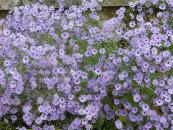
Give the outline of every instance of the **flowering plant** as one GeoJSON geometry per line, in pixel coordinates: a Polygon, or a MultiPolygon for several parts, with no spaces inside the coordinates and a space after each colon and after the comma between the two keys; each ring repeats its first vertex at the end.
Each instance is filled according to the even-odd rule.
{"type": "Polygon", "coordinates": [[[118,129],[125,130],[138,129],[142,130],[157,129],[157,130],[168,129],[173,130],[173,103],[172,99],[173,89],[173,31],[172,27],[173,5],[172,0],[140,0],[129,3],[130,8],[122,7],[116,11],[114,17],[102,22],[98,12],[102,9],[101,1],[97,0],[82,0],[80,5],[75,5],[65,8],[63,0],[59,0],[59,7],[57,10],[53,7],[40,2],[30,5],[15,7],[6,18],[0,21],[1,32],[0,37],[0,117],[2,120],[0,126],[3,130],[7,125],[9,129],[15,129],[24,130],[28,129],[39,130],[53,130],[57,129],[70,130],[94,129],[101,130],[111,130],[118,129]]]}

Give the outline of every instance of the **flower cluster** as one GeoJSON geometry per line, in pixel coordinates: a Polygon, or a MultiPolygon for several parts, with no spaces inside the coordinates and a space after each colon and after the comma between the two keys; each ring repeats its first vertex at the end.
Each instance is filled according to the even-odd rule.
{"type": "Polygon", "coordinates": [[[129,3],[130,9],[123,7],[117,10],[114,17],[101,23],[101,18],[98,13],[101,9],[101,2],[98,0],[82,0],[80,6],[72,5],[67,10],[64,6],[64,0],[59,0],[59,7],[57,10],[52,6],[48,6],[42,3],[38,3],[30,5],[15,7],[6,18],[0,21],[1,32],[0,37],[0,118],[5,124],[10,124],[20,130],[26,130],[27,128],[35,130],[54,130],[58,128],[66,130],[80,130],[84,129],[89,130],[94,128],[99,129],[119,129],[124,130],[139,129],[143,130],[156,129],[173,129],[173,102],[172,100],[173,90],[173,31],[172,27],[173,5],[172,0],[140,0],[129,3]],[[121,42],[129,44],[123,47],[117,47],[121,42]]]}

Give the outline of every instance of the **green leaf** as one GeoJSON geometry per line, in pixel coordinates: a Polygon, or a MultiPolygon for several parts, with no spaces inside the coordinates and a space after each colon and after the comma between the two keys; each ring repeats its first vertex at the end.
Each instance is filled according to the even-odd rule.
{"type": "Polygon", "coordinates": [[[99,117],[96,122],[95,125],[97,129],[98,130],[102,130],[102,127],[105,120],[103,117],[99,117]]]}
{"type": "Polygon", "coordinates": [[[47,43],[52,44],[56,41],[54,40],[56,39],[52,38],[53,37],[48,34],[43,34],[40,36],[40,40],[43,41],[47,42],[47,43]]]}

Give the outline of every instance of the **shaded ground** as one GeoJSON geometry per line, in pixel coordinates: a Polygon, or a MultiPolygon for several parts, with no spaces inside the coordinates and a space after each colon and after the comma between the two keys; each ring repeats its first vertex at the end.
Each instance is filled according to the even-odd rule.
{"type": "Polygon", "coordinates": [[[4,18],[8,13],[8,11],[6,10],[1,10],[0,13],[0,19],[4,18]]]}

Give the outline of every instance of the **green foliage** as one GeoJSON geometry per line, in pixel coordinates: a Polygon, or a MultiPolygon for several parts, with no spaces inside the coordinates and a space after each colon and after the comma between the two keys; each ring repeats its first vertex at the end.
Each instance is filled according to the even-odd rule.
{"type": "Polygon", "coordinates": [[[86,56],[83,60],[82,64],[84,65],[88,64],[92,65],[96,65],[98,62],[99,55],[95,56],[87,57],[86,56]]]}
{"type": "Polygon", "coordinates": [[[3,67],[4,62],[1,58],[0,63],[0,68],[3,67]]]}
{"type": "Polygon", "coordinates": [[[100,24],[99,23],[99,22],[95,20],[92,19],[88,19],[88,24],[92,25],[92,26],[100,24]]]}
{"type": "Polygon", "coordinates": [[[51,38],[53,37],[47,34],[43,34],[40,36],[40,40],[44,42],[46,42],[50,44],[51,44],[55,43],[55,39],[51,38]]]}
{"type": "Polygon", "coordinates": [[[21,70],[23,76],[24,75],[27,73],[27,69],[25,65],[22,65],[22,72],[21,70]]]}
{"type": "Polygon", "coordinates": [[[113,52],[118,49],[118,43],[114,41],[109,41],[105,42],[99,43],[93,46],[97,49],[99,49],[104,48],[106,51],[106,55],[108,55],[112,53],[113,52]]]}
{"type": "Polygon", "coordinates": [[[71,47],[67,47],[66,49],[65,47],[65,51],[67,55],[69,55],[73,53],[73,49],[71,47]]]}
{"type": "Polygon", "coordinates": [[[105,120],[103,124],[103,126],[102,130],[115,130],[115,120],[105,120]]]}
{"type": "MultiPolygon", "coordinates": [[[[129,47],[129,43],[125,40],[122,40],[117,42],[113,41],[104,42],[94,45],[95,48],[99,50],[101,48],[105,48],[106,50],[106,56],[107,56],[116,50],[121,47],[125,48],[129,47]]],[[[121,120],[124,124],[127,121],[125,117],[121,116],[119,116],[114,119],[109,121],[105,120],[105,118],[103,117],[99,117],[96,122],[93,128],[93,130],[115,130],[114,123],[115,119],[119,118],[117,119],[121,120]]],[[[150,105],[150,107],[158,111],[159,112],[160,111],[157,107],[153,108],[152,98],[156,96],[155,95],[154,90],[156,89],[152,85],[148,88],[140,86],[134,81],[133,80],[133,85],[134,87],[139,89],[140,90],[140,94],[145,95],[146,95],[147,99],[143,101],[150,105]]],[[[96,54],[95,56],[88,57],[84,57],[84,58],[81,64],[81,69],[84,69],[84,66],[89,64],[89,65],[93,66],[97,64],[99,59],[101,55],[100,54],[96,54]]],[[[48,95],[46,87],[44,90],[44,87],[39,87],[42,89],[40,93],[36,93],[33,91],[29,96],[25,94],[20,95],[20,99],[26,100],[24,99],[29,98],[30,98],[30,100],[34,102],[36,100],[31,100],[36,97],[36,95],[42,96],[43,98],[47,95],[48,95]]],[[[108,86],[107,93],[109,94],[103,100],[103,104],[109,104],[112,109],[116,111],[118,107],[114,105],[113,100],[115,97],[111,95],[113,94],[110,88],[113,86],[108,86]]],[[[86,52],[87,48],[87,42],[81,39],[75,39],[76,44],[80,45],[79,46],[79,53],[83,54],[86,52]]],[[[134,106],[138,106],[138,103],[134,102],[133,97],[131,92],[126,92],[123,97],[117,96],[116,98],[121,99],[121,98],[125,99],[129,102],[134,106]]],[[[55,43],[55,39],[53,39],[50,35],[46,34],[44,34],[39,38],[41,42],[46,42],[50,44],[51,44],[55,43]]],[[[15,128],[10,124],[5,124],[4,121],[0,121],[0,130],[15,130],[15,128]]],[[[83,81],[80,84],[81,88],[81,92],[76,96],[78,98],[81,94],[86,94],[85,89],[88,83],[89,82],[83,81]]],[[[163,75],[160,71],[155,73],[150,75],[150,79],[152,80],[163,75]]],[[[133,72],[128,70],[131,69],[126,64],[122,64],[122,70],[126,70],[129,72],[129,76],[133,76],[133,72]]],[[[57,130],[59,130],[63,128],[62,124],[64,123],[55,121],[54,124],[55,125],[57,130]]],[[[87,23],[93,26],[100,24],[99,22],[91,19],[89,19],[87,23]]],[[[94,73],[90,71],[88,73],[88,78],[96,78],[99,76],[94,73]]],[[[74,118],[71,114],[67,113],[67,118],[68,116],[66,123],[70,123],[74,118]]],[[[124,21],[128,23],[130,20],[129,13],[132,11],[129,9],[127,9],[127,16],[124,21]]],[[[27,72],[27,69],[25,65],[22,65],[22,73],[24,76],[27,72]]],[[[72,48],[68,47],[66,49],[66,53],[68,54],[72,54],[72,48]]],[[[172,44],[169,48],[170,51],[173,55],[173,46],[172,44]]],[[[168,75],[173,75],[173,68],[172,70],[168,72],[168,75]]],[[[3,60],[1,60],[0,63],[0,67],[4,66],[3,65],[3,60]]],[[[32,112],[33,111],[38,111],[35,109],[36,107],[36,102],[35,104],[35,108],[33,106],[32,112]]],[[[35,39],[37,35],[33,33],[32,35],[35,39]]],[[[55,88],[52,92],[52,94],[57,91],[55,88]]],[[[135,64],[132,60],[130,65],[135,64]]],[[[2,87],[0,87],[0,94],[2,90],[3,91],[2,87]]],[[[132,123],[133,127],[135,124],[132,123]]],[[[39,76],[38,74],[38,78],[40,78],[39,76]]],[[[57,33],[59,34],[58,30],[57,33]]],[[[161,111],[160,114],[162,114],[161,111]]],[[[87,15],[90,13],[86,14],[87,15]]],[[[23,103],[25,102],[20,102],[23,103]]]]}
{"type": "Polygon", "coordinates": [[[173,46],[172,44],[169,48],[169,50],[173,55],[173,46]]]}
{"type": "Polygon", "coordinates": [[[102,117],[99,117],[96,122],[93,128],[94,129],[98,130],[102,130],[103,125],[105,121],[106,120],[102,117]]]}
{"type": "Polygon", "coordinates": [[[80,45],[79,46],[79,53],[83,53],[81,54],[85,53],[86,49],[87,51],[87,42],[81,39],[75,39],[76,44],[80,45]]]}
{"type": "Polygon", "coordinates": [[[89,71],[88,74],[88,78],[90,79],[100,77],[98,75],[91,71],[89,71]]]}

